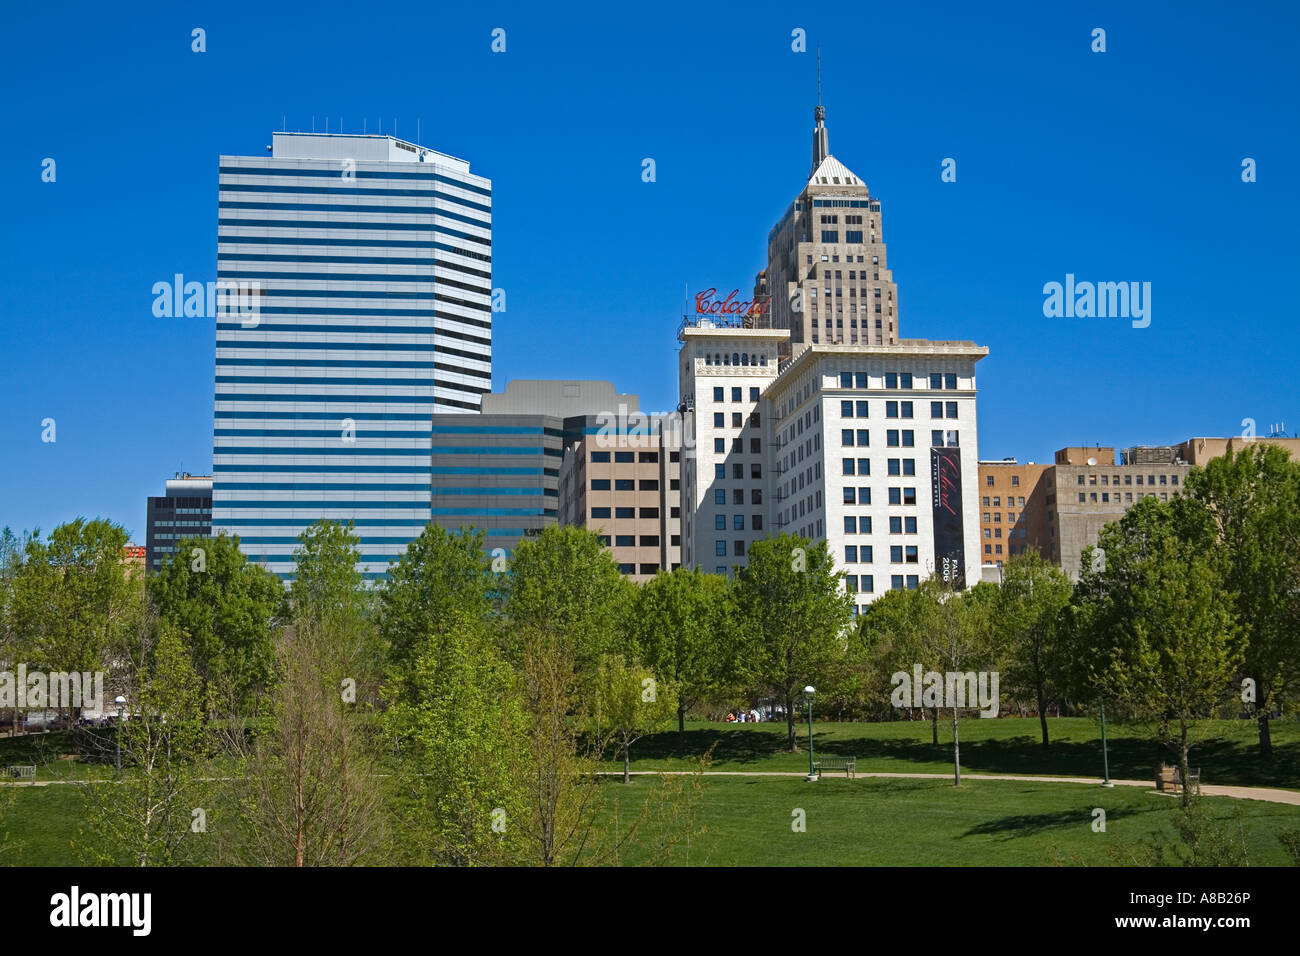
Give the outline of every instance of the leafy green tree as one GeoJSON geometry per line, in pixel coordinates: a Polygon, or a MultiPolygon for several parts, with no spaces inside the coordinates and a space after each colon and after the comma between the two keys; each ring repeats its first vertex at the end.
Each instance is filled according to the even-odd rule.
{"type": "Polygon", "coordinates": [[[1064,646],[1059,637],[1059,626],[1063,609],[1068,605],[1073,587],[1064,572],[1044,560],[1036,551],[1028,551],[1005,562],[994,614],[996,651],[1001,663],[1001,683],[1016,697],[1035,700],[1040,722],[1042,747],[1049,747],[1049,734],[1046,716],[1049,703],[1059,699],[1059,677],[1064,665],[1063,656],[1064,646]]]}
{"type": "MultiPolygon", "coordinates": [[[[1119,522],[1105,526],[1098,541],[1105,554],[1104,568],[1086,562],[1078,590],[1086,609],[1079,617],[1087,623],[1087,649],[1075,648],[1088,659],[1093,682],[1106,697],[1118,699],[1134,717],[1155,724],[1157,738],[1172,750],[1185,780],[1189,771],[1188,755],[1199,727],[1225,695],[1242,654],[1240,632],[1233,620],[1231,599],[1205,541],[1205,525],[1195,502],[1181,499],[1166,503],[1147,498],[1135,504],[1119,522]]],[[[1190,791],[1184,787],[1184,805],[1191,799],[1190,791]]]]}
{"type": "Polygon", "coordinates": [[[1287,699],[1300,684],[1300,544],[1300,462],[1291,461],[1286,449],[1262,443],[1208,462],[1204,469],[1193,469],[1186,479],[1186,495],[1204,507],[1213,522],[1214,544],[1211,554],[1230,594],[1246,642],[1242,670],[1253,682],[1260,754],[1267,758],[1273,753],[1268,715],[1278,701],[1287,699]]]}
{"type": "Polygon", "coordinates": [[[679,744],[684,742],[685,715],[691,707],[720,693],[735,680],[735,663],[737,659],[737,634],[730,610],[730,587],[727,577],[679,567],[670,572],[662,572],[639,588],[629,626],[636,655],[677,690],[679,744]]]}
{"type": "Polygon", "coordinates": [[[392,703],[381,718],[385,732],[399,754],[398,794],[407,845],[418,849],[419,862],[446,865],[480,865],[512,861],[521,853],[516,822],[524,817],[525,751],[527,724],[518,678],[500,655],[489,620],[466,603],[450,603],[407,648],[391,686],[392,703]]]}
{"type": "Polygon", "coordinates": [[[595,724],[598,740],[608,733],[624,763],[623,783],[630,781],[630,748],[637,740],[662,728],[677,711],[677,696],[671,685],[659,682],[652,670],[629,661],[623,655],[611,654],[604,657],[597,668],[595,724]]]}
{"type": "Polygon", "coordinates": [[[733,587],[738,624],[746,640],[745,655],[751,680],[770,689],[786,708],[787,746],[793,752],[798,750],[795,732],[795,704],[805,685],[833,679],[844,662],[847,646],[847,632],[853,616],[854,598],[841,588],[841,579],[824,541],[814,544],[805,538],[783,534],[756,542],[750,548],[748,567],[741,570],[733,587]]]}
{"type": "MultiPolygon", "coordinates": [[[[911,674],[915,664],[921,664],[924,670],[938,669],[940,661],[931,654],[925,637],[937,628],[938,603],[929,589],[911,589],[891,589],[868,605],[858,624],[858,637],[868,661],[872,663],[871,682],[880,700],[889,700],[892,687],[892,675],[899,672],[911,674]]],[[[932,745],[938,748],[938,707],[931,707],[932,745]]]]}
{"type": "Polygon", "coordinates": [[[354,524],[322,519],[312,524],[301,534],[295,551],[296,571],[289,592],[290,615],[295,626],[312,628],[322,639],[335,642],[330,662],[339,669],[338,679],[351,678],[372,697],[377,688],[382,664],[375,609],[375,593],[367,586],[360,568],[359,540],[354,531],[354,524]]]}
{"type": "Polygon", "coordinates": [[[376,701],[379,659],[370,592],[359,569],[359,543],[349,524],[318,521],[303,532],[294,555],[298,570],[290,591],[291,619],[277,646],[277,669],[269,718],[250,742],[238,737],[245,768],[242,812],[248,839],[232,850],[237,861],[259,865],[344,866],[379,861],[387,819],[383,811],[372,705],[376,701]]]}
{"type": "Polygon", "coordinates": [[[501,585],[498,575],[492,572],[484,549],[485,533],[464,527],[457,534],[430,523],[415,541],[410,543],[401,559],[390,567],[387,581],[379,594],[379,627],[389,668],[399,675],[407,673],[413,654],[426,652],[427,637],[440,628],[444,620],[451,615],[485,622],[494,615],[494,593],[501,585]]]}
{"type": "Polygon", "coordinates": [[[506,646],[518,651],[518,636],[526,630],[549,635],[567,644],[576,673],[590,679],[602,655],[621,646],[635,587],[621,575],[615,562],[595,532],[571,526],[547,526],[540,535],[522,540],[510,560],[507,613],[506,646]]]}
{"type": "Polygon", "coordinates": [[[180,628],[190,649],[207,713],[245,714],[251,712],[257,698],[270,683],[274,671],[276,630],[285,611],[285,588],[277,577],[261,566],[248,561],[239,548],[239,539],[222,534],[216,537],[185,539],[147,582],[148,594],[162,622],[180,628]]]}
{"type": "Polygon", "coordinates": [[[104,519],[87,520],[80,518],[56,527],[46,542],[35,537],[27,543],[26,553],[12,580],[10,627],[23,637],[26,652],[33,658],[29,663],[48,671],[95,671],[107,668],[108,658],[137,630],[143,611],[143,591],[139,576],[129,575],[122,554],[128,538],[122,527],[104,519]]]}
{"type": "Polygon", "coordinates": [[[203,860],[210,786],[204,778],[209,750],[198,682],[188,652],[176,627],[148,619],[126,650],[126,659],[121,662],[130,716],[119,729],[110,747],[120,742],[124,775],[116,781],[89,783],[83,790],[88,841],[83,848],[93,862],[103,865],[173,866],[194,864],[203,860]]]}

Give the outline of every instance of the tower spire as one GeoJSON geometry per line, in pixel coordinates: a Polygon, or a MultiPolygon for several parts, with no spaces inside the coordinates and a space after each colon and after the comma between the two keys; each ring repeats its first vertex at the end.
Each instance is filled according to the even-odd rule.
{"type": "Polygon", "coordinates": [[[820,47],[818,47],[817,62],[817,104],[815,108],[815,125],[812,156],[812,166],[810,172],[810,178],[829,154],[828,139],[828,133],[825,127],[825,109],[822,103],[820,47]]]}

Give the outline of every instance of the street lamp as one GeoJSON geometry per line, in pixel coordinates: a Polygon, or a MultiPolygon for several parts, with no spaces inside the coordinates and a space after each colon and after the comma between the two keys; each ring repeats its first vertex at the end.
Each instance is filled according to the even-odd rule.
{"type": "Polygon", "coordinates": [[[809,742],[809,773],[807,779],[808,782],[814,782],[818,779],[815,771],[814,762],[814,751],[811,706],[813,697],[815,693],[815,688],[811,685],[804,687],[804,692],[807,704],[809,742]]]}
{"type": "Polygon", "coordinates": [[[114,701],[118,708],[117,744],[116,753],[116,772],[120,777],[121,767],[121,748],[122,726],[124,718],[124,711],[126,703],[126,698],[119,695],[114,701]]]}
{"type": "Polygon", "coordinates": [[[1114,784],[1109,780],[1108,759],[1108,753],[1106,731],[1104,705],[1104,698],[1100,703],[1100,710],[1101,728],[1103,748],[1104,780],[1101,786],[1105,788],[1113,788],[1114,784]]]}

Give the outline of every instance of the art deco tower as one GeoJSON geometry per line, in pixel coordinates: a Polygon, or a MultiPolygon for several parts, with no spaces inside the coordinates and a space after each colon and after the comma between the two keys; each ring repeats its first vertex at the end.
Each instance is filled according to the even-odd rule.
{"type": "Polygon", "coordinates": [[[810,178],[768,236],[768,266],[756,281],[756,295],[771,295],[771,327],[791,330],[790,347],[795,355],[808,344],[877,345],[898,343],[897,290],[887,263],[882,231],[880,201],[870,196],[866,183],[830,153],[823,105],[816,106],[810,178]]]}

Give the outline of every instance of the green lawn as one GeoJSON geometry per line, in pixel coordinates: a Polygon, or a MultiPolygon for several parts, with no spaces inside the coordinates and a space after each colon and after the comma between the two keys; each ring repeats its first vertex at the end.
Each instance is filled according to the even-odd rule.
{"type": "MultiPolygon", "coordinates": [[[[964,719],[960,724],[962,768],[967,772],[1101,777],[1102,759],[1099,723],[1087,718],[1049,718],[1050,747],[1041,747],[1037,718],[964,719]]],[[[632,747],[632,770],[662,769],[671,757],[679,769],[682,756],[698,756],[713,747],[713,770],[807,770],[806,724],[798,726],[800,754],[784,753],[784,723],[735,724],[688,722],[685,751],[679,751],[676,729],[642,739],[632,747]]],[[[952,725],[941,717],[939,724],[940,747],[933,747],[929,721],[904,721],[880,723],[814,723],[815,752],[829,756],[856,756],[858,771],[952,773],[952,725]]],[[[1192,749],[1191,765],[1202,768],[1202,782],[1300,789],[1300,720],[1273,722],[1274,757],[1267,761],[1258,756],[1256,724],[1248,721],[1208,721],[1202,732],[1207,737],[1192,749]]],[[[1143,780],[1153,778],[1155,765],[1172,757],[1151,740],[1149,728],[1107,725],[1111,777],[1143,780]]],[[[610,761],[608,769],[621,769],[621,763],[610,761]]]]}
{"type": "MultiPolygon", "coordinates": [[[[1133,788],[1103,789],[1097,786],[986,781],[969,781],[959,789],[943,781],[874,779],[852,781],[826,778],[812,785],[798,778],[711,778],[706,778],[696,817],[697,835],[667,862],[682,865],[908,866],[913,865],[1120,865],[1124,860],[1109,853],[1144,840],[1164,847],[1178,842],[1173,822],[1178,800],[1133,788]],[[1093,809],[1106,810],[1106,833],[1093,832],[1093,809]],[[795,809],[805,811],[806,832],[792,831],[795,809]]],[[[1204,798],[1216,818],[1228,822],[1235,807],[1243,811],[1250,865],[1284,865],[1290,862],[1276,835],[1279,830],[1300,828],[1300,807],[1226,798],[1204,798]]],[[[610,783],[607,813],[631,819],[658,778],[642,778],[628,784],[610,783]]],[[[642,863],[647,855],[634,847],[619,862],[642,863]]]]}

